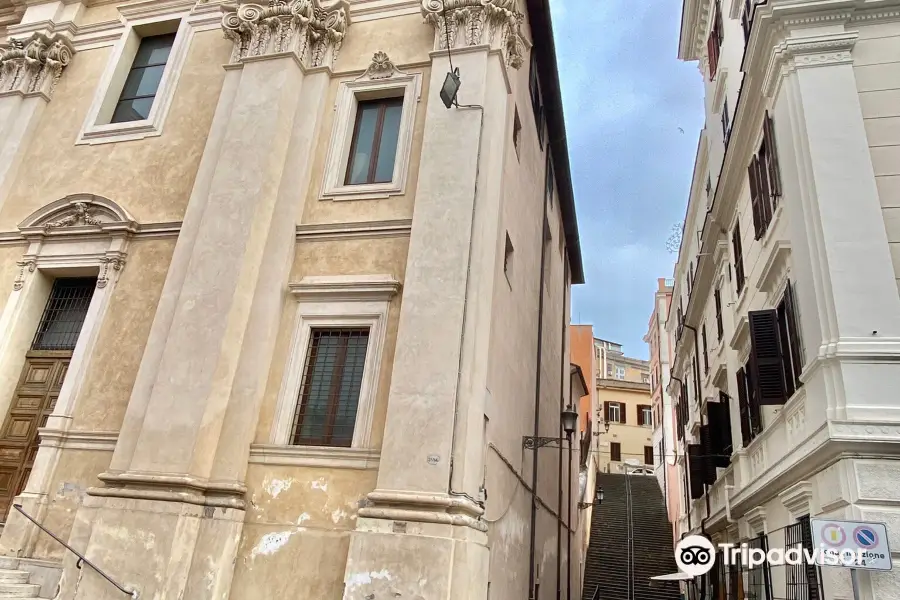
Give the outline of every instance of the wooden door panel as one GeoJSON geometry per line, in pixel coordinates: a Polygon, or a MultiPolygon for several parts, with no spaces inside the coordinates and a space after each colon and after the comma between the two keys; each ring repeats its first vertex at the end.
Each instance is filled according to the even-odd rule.
{"type": "Polygon", "coordinates": [[[21,493],[27,484],[35,458],[39,448],[38,429],[46,425],[48,419],[54,408],[67,371],[71,356],[71,352],[49,351],[45,352],[31,351],[26,357],[26,362],[14,397],[0,431],[0,519],[4,519],[15,496],[21,493]]]}

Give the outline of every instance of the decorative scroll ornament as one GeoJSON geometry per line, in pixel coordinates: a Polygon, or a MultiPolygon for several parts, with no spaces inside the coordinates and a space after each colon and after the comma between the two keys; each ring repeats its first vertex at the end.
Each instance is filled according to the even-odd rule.
{"type": "Polygon", "coordinates": [[[25,260],[17,262],[19,272],[14,282],[13,288],[17,291],[23,288],[25,280],[25,271],[27,267],[29,273],[35,272],[36,266],[36,262],[33,260],[25,260]]]}
{"type": "Polygon", "coordinates": [[[105,288],[109,281],[109,272],[110,268],[117,272],[121,271],[125,264],[124,258],[120,256],[108,256],[101,259],[101,271],[96,284],[97,288],[105,288]]]}
{"type": "Polygon", "coordinates": [[[365,74],[369,79],[374,80],[387,79],[393,76],[397,69],[386,53],[382,51],[378,51],[373,56],[372,61],[365,74]]]}
{"type": "Polygon", "coordinates": [[[246,58],[293,51],[307,67],[332,66],[337,57],[350,24],[348,0],[270,0],[267,7],[255,4],[242,4],[235,10],[224,15],[222,24],[226,37],[235,43],[230,62],[236,63],[246,58]]]}
{"type": "Polygon", "coordinates": [[[58,33],[49,36],[45,33],[34,32],[29,39],[10,39],[8,43],[0,44],[0,92],[15,91],[26,93],[41,93],[50,98],[64,70],[75,53],[70,39],[58,33]]]}
{"type": "Polygon", "coordinates": [[[422,0],[422,13],[426,22],[435,27],[436,49],[443,49],[488,44],[503,51],[508,65],[517,70],[523,64],[526,44],[520,28],[525,16],[518,9],[517,0],[422,0]]]}

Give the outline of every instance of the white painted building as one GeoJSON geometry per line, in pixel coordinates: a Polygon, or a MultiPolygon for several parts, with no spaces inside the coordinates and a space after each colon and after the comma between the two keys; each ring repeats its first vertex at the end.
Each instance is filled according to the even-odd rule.
{"type": "MultiPolygon", "coordinates": [[[[670,391],[677,400],[681,498],[692,508],[679,516],[676,535],[704,530],[716,540],[787,545],[817,545],[805,523],[807,518],[885,521],[894,550],[900,550],[900,411],[896,390],[900,377],[900,77],[900,2],[893,0],[684,0],[679,58],[697,62],[705,82],[706,125],[700,136],[667,328],[676,337],[670,391]]],[[[849,570],[838,568],[780,568],[731,576],[714,570],[706,584],[729,588],[727,597],[851,599],[849,570]]],[[[860,600],[900,598],[900,577],[893,572],[860,572],[860,600]]]]}

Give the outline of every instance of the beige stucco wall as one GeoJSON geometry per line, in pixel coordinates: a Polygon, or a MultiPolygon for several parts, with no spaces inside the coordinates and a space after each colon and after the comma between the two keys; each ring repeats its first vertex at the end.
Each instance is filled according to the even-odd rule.
{"type": "Polygon", "coordinates": [[[78,52],[60,80],[55,92],[24,152],[22,163],[8,197],[0,200],[0,231],[12,231],[28,215],[45,204],[74,193],[91,193],[112,199],[128,211],[141,223],[180,221],[184,213],[225,74],[221,67],[228,59],[232,45],[216,30],[195,33],[162,134],[134,142],[94,145],[74,145],[111,54],[111,47],[106,47],[78,52]]]}
{"type": "MultiPolygon", "coordinates": [[[[650,425],[642,426],[638,425],[637,405],[651,405],[649,387],[645,390],[635,390],[617,389],[601,385],[598,389],[598,403],[603,411],[604,402],[618,402],[624,405],[626,413],[625,424],[617,423],[612,423],[609,432],[605,433],[600,428],[601,436],[599,459],[599,470],[606,472],[608,466],[614,473],[621,463],[611,463],[610,456],[610,443],[620,443],[622,462],[629,459],[636,459],[640,465],[644,465],[644,446],[652,446],[652,429],[650,425]]],[[[614,386],[615,382],[608,382],[608,386],[614,386]]]]}

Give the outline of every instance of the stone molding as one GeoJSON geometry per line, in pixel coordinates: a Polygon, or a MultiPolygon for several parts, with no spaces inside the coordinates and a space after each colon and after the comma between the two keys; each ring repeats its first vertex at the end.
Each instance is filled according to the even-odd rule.
{"type": "Polygon", "coordinates": [[[269,5],[243,4],[223,16],[222,25],[226,37],[235,43],[230,62],[240,64],[244,59],[288,52],[295,54],[303,65],[310,68],[326,66],[332,67],[337,57],[350,24],[350,6],[348,0],[270,0],[269,5]]]}
{"type": "Polygon", "coordinates": [[[250,448],[249,463],[272,466],[317,467],[368,470],[377,470],[379,463],[380,453],[378,449],[308,446],[289,446],[270,444],[252,444],[250,448]]]}
{"type": "Polygon", "coordinates": [[[859,36],[858,32],[851,31],[824,35],[788,38],[775,45],[765,73],[762,86],[764,95],[769,97],[774,95],[778,85],[785,76],[799,68],[806,68],[846,64],[852,64],[851,50],[859,36]]]}
{"type": "Polygon", "coordinates": [[[332,302],[345,301],[388,301],[400,291],[401,283],[389,275],[376,275],[366,276],[348,275],[346,276],[305,276],[300,282],[289,284],[290,293],[297,299],[306,301],[315,300],[323,300],[332,302]]]}
{"type": "Polygon", "coordinates": [[[749,510],[743,515],[750,529],[750,535],[755,536],[758,532],[767,533],[767,517],[765,508],[761,507],[756,507],[749,510]]]}
{"type": "Polygon", "coordinates": [[[51,35],[41,32],[35,32],[28,38],[12,38],[7,42],[0,45],[0,93],[9,92],[43,95],[47,100],[51,98],[55,87],[64,70],[74,55],[74,49],[71,41],[67,36],[57,33],[51,35]]]}
{"type": "Polygon", "coordinates": [[[811,512],[810,507],[813,494],[813,484],[806,480],[802,480],[786,489],[778,495],[781,502],[791,515],[795,519],[811,512]]]}
{"type": "Polygon", "coordinates": [[[338,223],[314,224],[297,225],[296,238],[298,242],[329,241],[347,239],[369,239],[385,237],[409,237],[411,230],[412,219],[398,219],[381,221],[338,223]]]}
{"type": "Polygon", "coordinates": [[[132,216],[116,203],[103,197],[91,194],[73,194],[43,206],[24,219],[19,226],[20,232],[27,238],[50,235],[63,232],[68,233],[102,230],[107,231],[119,229],[130,232],[136,231],[137,225],[132,216]]]}
{"type": "Polygon", "coordinates": [[[408,492],[389,490],[375,490],[367,495],[368,506],[359,509],[358,516],[362,518],[429,523],[469,527],[485,533],[488,529],[487,523],[481,520],[485,510],[474,502],[465,497],[442,494],[435,494],[408,492]]]}
{"type": "Polygon", "coordinates": [[[113,452],[118,436],[118,431],[69,431],[44,427],[38,429],[41,447],[50,447],[64,449],[91,450],[113,452]]]}
{"type": "Polygon", "coordinates": [[[244,510],[247,489],[244,484],[236,481],[215,481],[183,474],[130,472],[105,472],[96,476],[109,487],[92,487],[87,489],[87,496],[93,496],[182,502],[189,504],[244,510]]]}
{"type": "Polygon", "coordinates": [[[505,63],[516,70],[522,66],[527,48],[527,42],[522,33],[521,26],[525,15],[519,10],[517,0],[422,0],[422,14],[425,21],[435,28],[435,49],[441,50],[454,49],[488,44],[492,47],[501,49],[505,56],[505,63]]]}

